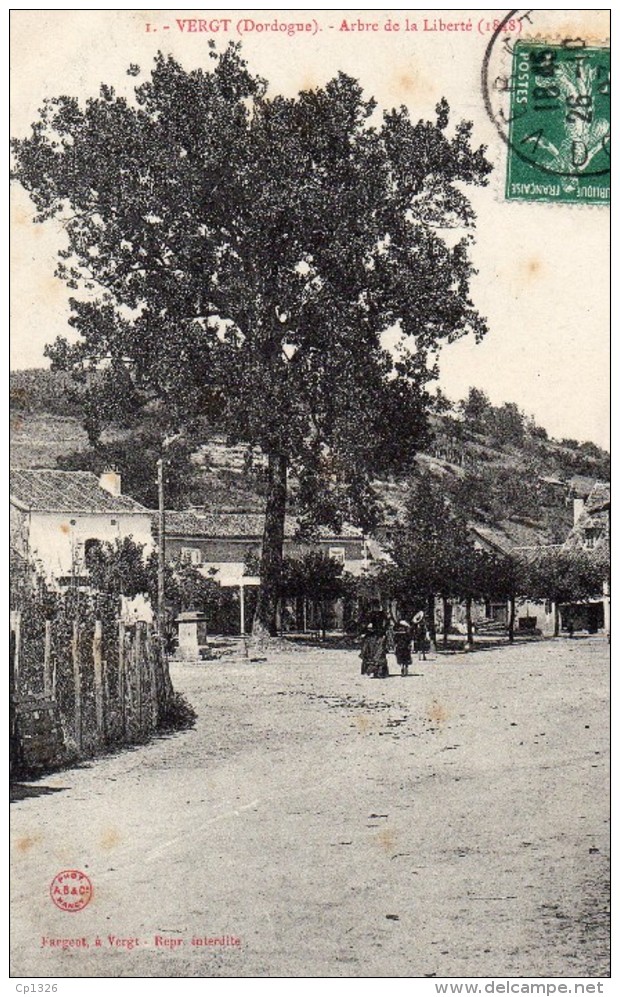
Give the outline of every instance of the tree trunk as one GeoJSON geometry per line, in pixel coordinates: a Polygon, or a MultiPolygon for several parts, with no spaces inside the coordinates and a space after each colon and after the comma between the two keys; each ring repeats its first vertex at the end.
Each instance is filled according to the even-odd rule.
{"type": "Polygon", "coordinates": [[[277,635],[277,608],[282,564],[287,491],[287,462],[285,458],[277,455],[270,455],[268,461],[268,486],[260,570],[260,585],[253,625],[253,634],[260,636],[277,635]]]}
{"type": "Polygon", "coordinates": [[[298,632],[304,630],[304,616],[303,597],[297,595],[295,598],[295,627],[298,632]]]}
{"type": "Polygon", "coordinates": [[[448,646],[448,641],[451,622],[451,606],[445,595],[442,599],[442,612],[443,618],[442,622],[443,626],[443,646],[445,650],[448,646]]]}
{"type": "Polygon", "coordinates": [[[560,633],[560,615],[559,606],[557,602],[553,600],[553,608],[554,630],[554,637],[558,637],[560,633]]]}
{"type": "Polygon", "coordinates": [[[514,643],[514,628],[516,611],[515,613],[515,596],[513,592],[509,598],[509,609],[508,632],[509,643],[514,643]]]}
{"type": "Polygon", "coordinates": [[[437,649],[437,637],[435,619],[435,594],[430,594],[427,599],[428,623],[428,628],[430,644],[430,650],[435,653],[437,649]]]}
{"type": "Polygon", "coordinates": [[[472,615],[471,611],[472,607],[472,597],[467,597],[465,601],[466,618],[467,636],[467,644],[469,648],[473,647],[474,639],[473,630],[472,615]]]}

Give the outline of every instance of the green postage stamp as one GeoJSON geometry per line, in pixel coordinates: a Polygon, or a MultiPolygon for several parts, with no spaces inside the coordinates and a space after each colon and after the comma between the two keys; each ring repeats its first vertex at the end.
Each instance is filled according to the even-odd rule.
{"type": "Polygon", "coordinates": [[[610,49],[602,47],[586,47],[580,44],[552,45],[528,41],[516,43],[513,54],[506,190],[506,199],[515,200],[600,204],[610,202],[610,49]]]}

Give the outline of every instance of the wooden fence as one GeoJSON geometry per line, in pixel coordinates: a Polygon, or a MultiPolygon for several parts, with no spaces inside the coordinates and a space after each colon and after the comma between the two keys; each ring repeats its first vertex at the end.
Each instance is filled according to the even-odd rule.
{"type": "Polygon", "coordinates": [[[11,641],[10,670],[12,763],[15,771],[31,771],[97,755],[121,746],[146,741],[162,723],[172,694],[165,653],[150,624],[139,622],[131,626],[112,618],[44,619],[37,613],[14,611],[11,615],[11,641]]]}

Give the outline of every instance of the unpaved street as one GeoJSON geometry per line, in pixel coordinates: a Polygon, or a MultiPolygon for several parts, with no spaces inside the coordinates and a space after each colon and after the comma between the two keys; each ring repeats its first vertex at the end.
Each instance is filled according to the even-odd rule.
{"type": "Polygon", "coordinates": [[[17,788],[12,811],[13,879],[12,971],[14,976],[579,976],[607,974],[608,788],[608,644],[601,638],[539,642],[437,657],[413,667],[413,676],[377,681],[361,677],[356,652],[292,649],[265,662],[225,661],[173,666],[173,680],[199,713],[194,729],[17,788]],[[60,911],[51,901],[48,887],[58,871],[76,868],[89,874],[95,893],[89,905],[77,914],[60,911]],[[66,949],[47,943],[61,939],[74,941],[66,949]]]}

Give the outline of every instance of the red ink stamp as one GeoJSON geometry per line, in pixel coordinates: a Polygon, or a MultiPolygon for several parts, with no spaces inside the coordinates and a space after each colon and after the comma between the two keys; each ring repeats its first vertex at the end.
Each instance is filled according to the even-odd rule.
{"type": "Polygon", "coordinates": [[[80,870],[63,870],[55,876],[50,886],[50,895],[55,905],[61,910],[69,912],[77,912],[85,908],[92,898],[93,894],[92,884],[88,876],[80,870]]]}

